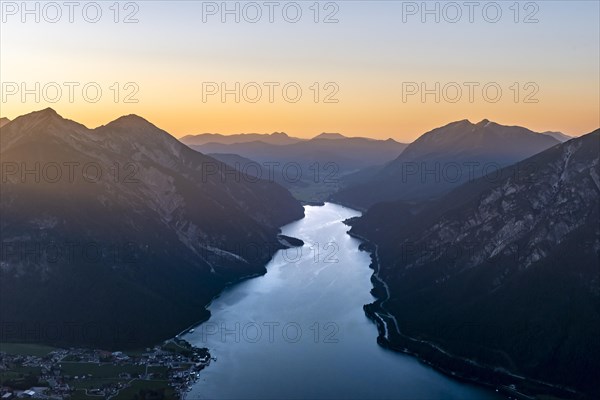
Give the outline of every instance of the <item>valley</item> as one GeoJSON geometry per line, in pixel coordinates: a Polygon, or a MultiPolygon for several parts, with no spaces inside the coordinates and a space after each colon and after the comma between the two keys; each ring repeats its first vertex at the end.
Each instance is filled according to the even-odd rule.
{"type": "Polygon", "coordinates": [[[412,352],[450,370],[496,382],[522,380],[521,387],[531,394],[553,394],[562,397],[583,397],[598,390],[589,374],[595,372],[598,347],[591,344],[600,333],[598,252],[600,248],[600,233],[598,229],[598,135],[597,131],[548,150],[522,162],[536,166],[526,174],[514,174],[512,170],[522,167],[518,164],[504,172],[505,178],[493,183],[483,178],[462,186],[414,213],[402,202],[383,204],[359,219],[350,220],[351,232],[372,241],[373,264],[379,278],[375,280],[378,300],[365,308],[380,327],[380,342],[392,348],[412,352]],[[398,217],[383,224],[371,222],[392,214],[398,217]],[[567,261],[565,254],[576,255],[573,264],[567,261]],[[394,208],[407,211],[395,213],[394,208]]]}
{"type": "MultiPolygon", "coordinates": [[[[113,354],[185,340],[206,353],[200,366],[202,379],[188,381],[176,391],[139,374],[130,383],[106,376],[113,384],[88,387],[107,396],[160,387],[165,398],[180,397],[190,389],[194,398],[227,398],[252,393],[255,398],[338,397],[346,384],[345,398],[368,396],[362,386],[348,386],[348,375],[378,380],[399,369],[430,383],[407,390],[407,381],[378,385],[377,397],[397,396],[402,387],[407,397],[481,398],[554,396],[581,400],[597,390],[586,371],[594,371],[597,347],[591,345],[600,327],[597,260],[600,233],[592,222],[598,220],[598,131],[562,143],[553,136],[492,123],[459,121],[427,133],[413,143],[389,148],[389,155],[376,159],[385,143],[328,133],[306,141],[280,134],[188,137],[206,149],[243,152],[204,154],[184,145],[139,116],[128,116],[91,130],[48,109],[6,122],[2,128],[2,282],[3,342],[65,346],[91,346],[113,354]],[[340,382],[322,381],[324,370],[344,369],[340,382]],[[561,254],[577,254],[577,270],[568,270],[561,254]],[[266,375],[279,376],[280,386],[256,386],[266,375]],[[365,214],[330,202],[339,198],[343,204],[358,204],[365,214]],[[304,393],[298,378],[311,375],[313,383],[304,393]],[[38,313],[48,301],[61,314],[38,313]],[[465,175],[455,179],[448,174],[450,164],[465,175]],[[34,211],[38,196],[44,196],[44,210],[34,211]],[[262,359],[264,369],[251,370],[257,359],[262,359]],[[86,204],[86,209],[76,212],[71,204],[86,204]],[[354,191],[372,199],[348,197],[354,191]],[[473,382],[475,386],[459,383],[447,377],[473,382]],[[570,318],[577,313],[585,325],[570,318]],[[568,355],[578,354],[575,365],[568,355]]],[[[160,378],[175,384],[183,371],[169,363],[148,363],[164,369],[160,378]]],[[[78,393],[79,383],[63,379],[65,393],[78,393]]],[[[44,383],[41,374],[28,384],[44,383]]]]}
{"type": "Polygon", "coordinates": [[[247,276],[263,273],[265,264],[276,250],[283,247],[277,236],[280,225],[302,217],[303,207],[282,187],[266,180],[237,179],[224,176],[220,162],[190,149],[165,132],[138,116],[126,116],[93,130],[59,116],[53,109],[45,109],[15,119],[2,127],[0,139],[3,170],[0,204],[2,239],[2,260],[0,272],[0,308],[4,324],[15,328],[2,330],[2,341],[44,340],[53,345],[91,345],[120,350],[150,345],[175,335],[183,328],[209,316],[203,307],[226,286],[247,276]],[[75,171],[49,180],[41,165],[68,165],[75,171]],[[120,173],[115,172],[115,165],[133,167],[120,173]]]}
{"type": "Polygon", "coordinates": [[[401,1],[147,1],[73,2],[1,0],[0,11],[0,400],[600,400],[600,1],[421,2],[401,1]]]}

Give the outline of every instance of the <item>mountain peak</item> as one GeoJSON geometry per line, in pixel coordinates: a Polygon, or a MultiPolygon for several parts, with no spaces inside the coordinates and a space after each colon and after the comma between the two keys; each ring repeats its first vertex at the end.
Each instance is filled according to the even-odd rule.
{"type": "MultiPolygon", "coordinates": [[[[158,127],[151,122],[142,117],[135,114],[128,114],[120,117],[103,126],[96,128],[96,131],[102,134],[126,137],[130,143],[145,143],[145,145],[166,146],[177,153],[183,148],[188,148],[169,133],[158,127]]],[[[164,149],[167,147],[161,147],[164,149]]]]}
{"type": "MultiPolygon", "coordinates": [[[[453,127],[460,127],[464,128],[471,127],[475,125],[470,121],[467,119],[461,119],[463,120],[459,120],[451,122],[441,127],[436,129],[441,129],[453,127]]],[[[433,130],[429,132],[431,132],[435,131],[435,129],[433,130]]]]}
{"type": "Polygon", "coordinates": [[[144,118],[135,114],[130,114],[122,116],[107,124],[106,126],[116,128],[127,129],[146,128],[150,127],[157,128],[153,124],[144,118]]]}
{"type": "Polygon", "coordinates": [[[42,116],[58,116],[62,118],[53,108],[49,107],[46,108],[38,111],[35,111],[29,114],[32,114],[42,116]]]}
{"type": "Polygon", "coordinates": [[[127,114],[129,115],[124,115],[120,117],[113,121],[111,122],[130,123],[149,123],[149,121],[142,117],[136,114],[127,114]]]}
{"type": "Polygon", "coordinates": [[[1,127],[9,123],[10,121],[11,120],[5,117],[0,117],[0,127],[1,127]]]}
{"type": "Polygon", "coordinates": [[[53,108],[48,107],[46,108],[38,111],[34,111],[28,114],[24,115],[25,116],[30,116],[40,118],[44,118],[59,117],[60,119],[64,119],[63,117],[56,112],[53,108]]]}
{"type": "Polygon", "coordinates": [[[49,107],[38,111],[34,111],[30,113],[17,117],[14,121],[25,121],[30,124],[38,124],[42,123],[47,126],[50,123],[66,123],[67,121],[71,121],[64,118],[60,115],[52,108],[49,107]]]}
{"type": "Polygon", "coordinates": [[[345,136],[339,133],[326,133],[324,132],[314,137],[313,139],[342,139],[346,138],[345,136]]]}

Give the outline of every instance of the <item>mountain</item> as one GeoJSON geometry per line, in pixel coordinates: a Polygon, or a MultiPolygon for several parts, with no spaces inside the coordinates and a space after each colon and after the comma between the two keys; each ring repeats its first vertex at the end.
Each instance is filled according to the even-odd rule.
{"type": "Polygon", "coordinates": [[[13,330],[3,330],[2,340],[48,342],[67,345],[97,345],[114,348],[150,345],[176,334],[188,326],[209,316],[204,307],[230,282],[264,272],[264,266],[281,244],[277,237],[280,226],[302,217],[303,209],[287,190],[272,182],[254,179],[240,173],[230,175],[223,163],[190,149],[143,118],[133,115],[122,117],[104,126],[93,129],[63,118],[50,108],[19,117],[0,129],[0,143],[3,172],[0,199],[0,223],[3,247],[0,272],[0,313],[3,325],[15,326],[13,330]]]}
{"type": "Polygon", "coordinates": [[[312,139],[285,145],[276,145],[259,141],[243,143],[224,144],[220,143],[207,143],[203,145],[193,145],[187,140],[181,140],[192,148],[206,154],[235,154],[261,164],[262,177],[268,177],[271,170],[276,173],[275,181],[279,182],[287,188],[299,199],[305,201],[323,201],[338,189],[338,183],[343,176],[367,167],[384,163],[394,159],[406,148],[406,144],[400,143],[390,139],[384,141],[364,138],[350,138],[337,134],[322,134],[312,139]]]}
{"type": "MultiPolygon", "coordinates": [[[[229,166],[234,170],[242,172],[248,176],[273,181],[283,186],[287,185],[284,172],[280,166],[272,166],[271,168],[267,168],[262,164],[250,159],[234,154],[209,153],[208,156],[220,161],[229,166]]],[[[305,182],[307,178],[303,178],[305,182]]]]}
{"type": "Polygon", "coordinates": [[[341,139],[343,139],[347,138],[339,133],[326,133],[324,132],[314,137],[313,139],[328,139],[332,140],[341,139]]]}
{"type": "MultiPolygon", "coordinates": [[[[257,162],[244,157],[242,157],[236,154],[229,154],[211,153],[207,154],[207,155],[228,165],[232,167],[237,167],[241,171],[245,171],[245,173],[251,176],[256,177],[260,177],[262,176],[261,172],[257,169],[253,169],[248,166],[252,165],[257,164],[257,162]],[[243,165],[247,168],[242,168],[243,165]]],[[[267,178],[266,174],[264,178],[267,178]]]]}
{"type": "Polygon", "coordinates": [[[542,134],[550,136],[556,139],[560,142],[564,142],[573,139],[573,137],[571,136],[569,136],[560,132],[548,131],[544,132],[542,134]]]}
{"type": "Polygon", "coordinates": [[[350,221],[352,234],[368,239],[373,247],[377,302],[366,307],[368,314],[380,324],[380,342],[400,350],[407,348],[441,368],[459,374],[483,377],[488,383],[501,384],[518,383],[518,390],[535,394],[559,391],[558,397],[578,398],[570,389],[598,399],[600,387],[596,372],[600,370],[600,278],[600,129],[592,133],[553,147],[503,170],[501,180],[486,176],[463,185],[418,210],[404,202],[379,203],[361,218],[350,221]],[[540,382],[551,382],[553,388],[540,382]]]}
{"type": "Polygon", "coordinates": [[[517,162],[559,143],[559,141],[549,136],[536,133],[525,128],[514,126],[505,126],[486,120],[474,124],[467,120],[461,120],[433,130],[424,134],[411,144],[395,159],[382,167],[359,172],[344,178],[339,192],[332,195],[332,200],[360,209],[365,209],[378,202],[398,200],[411,201],[421,201],[434,198],[467,181],[472,180],[487,173],[497,172],[500,168],[517,162]]]}
{"type": "MultiPolygon", "coordinates": [[[[321,181],[314,182],[319,178],[318,172],[311,170],[311,166],[305,166],[305,170],[308,169],[310,175],[306,173],[298,163],[293,162],[289,163],[285,162],[272,162],[266,161],[262,163],[234,154],[209,153],[208,155],[224,163],[229,166],[230,171],[239,171],[251,177],[269,180],[288,188],[294,197],[303,202],[314,205],[319,204],[323,204],[322,200],[327,198],[334,191],[337,186],[337,180],[333,178],[327,179],[324,176],[321,181]]],[[[331,171],[327,175],[331,176],[331,171]]]]}
{"type": "MultiPolygon", "coordinates": [[[[195,145],[188,139],[182,138],[181,141],[194,149],[207,154],[236,154],[260,162],[296,162],[304,166],[308,166],[313,163],[318,162],[323,165],[327,163],[336,163],[340,173],[355,170],[362,167],[381,164],[395,158],[406,148],[406,144],[400,143],[390,139],[385,141],[365,138],[349,138],[339,135],[333,139],[328,133],[326,137],[319,135],[312,139],[285,145],[276,145],[262,141],[255,141],[231,144],[212,142],[201,145],[195,145]]],[[[302,172],[309,173],[308,169],[302,172]]]]}
{"type": "Polygon", "coordinates": [[[0,120],[0,127],[4,126],[5,125],[11,121],[9,119],[5,117],[1,117],[0,120]]]}
{"type": "Polygon", "coordinates": [[[188,135],[181,138],[180,141],[190,146],[195,145],[195,146],[202,145],[209,143],[227,144],[244,143],[259,141],[270,144],[277,145],[281,145],[297,143],[304,140],[299,138],[291,137],[282,132],[275,132],[271,134],[259,134],[255,133],[226,135],[207,133],[195,135],[188,135]]]}

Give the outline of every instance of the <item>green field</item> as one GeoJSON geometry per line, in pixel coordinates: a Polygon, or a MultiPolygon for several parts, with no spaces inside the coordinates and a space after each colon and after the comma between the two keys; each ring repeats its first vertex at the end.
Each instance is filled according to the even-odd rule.
{"type": "Polygon", "coordinates": [[[95,400],[102,399],[105,397],[103,396],[95,396],[87,395],[85,391],[86,390],[80,389],[82,390],[77,390],[72,393],[71,398],[73,400],[95,400]]]}
{"type": "Polygon", "coordinates": [[[145,372],[145,366],[135,365],[115,365],[112,363],[107,363],[101,364],[82,362],[62,362],[61,365],[62,375],[70,375],[71,377],[91,374],[93,378],[118,378],[119,373],[128,373],[132,375],[141,374],[145,372]]]}
{"type": "MultiPolygon", "coordinates": [[[[161,394],[163,399],[176,399],[175,390],[169,386],[169,368],[165,366],[149,366],[133,364],[115,364],[111,362],[94,363],[90,362],[68,361],[64,360],[59,363],[62,377],[68,376],[67,383],[75,389],[71,398],[84,400],[104,398],[102,396],[86,395],[86,389],[101,389],[109,386],[116,387],[120,385],[132,385],[121,390],[115,399],[130,399],[143,398],[143,392],[155,391],[161,394]],[[152,374],[152,380],[139,379],[147,372],[152,374]],[[127,373],[131,376],[124,378],[118,376],[123,373],[127,373]]],[[[45,385],[38,382],[41,371],[41,367],[28,367],[13,365],[9,365],[10,369],[0,372],[0,385],[9,382],[14,386],[26,389],[34,385],[45,385]]],[[[33,344],[1,343],[0,345],[3,352],[15,355],[28,355],[41,357],[57,349],[48,346],[33,344]]],[[[171,343],[167,346],[170,351],[181,354],[191,354],[192,350],[185,345],[171,343]]],[[[192,366],[184,364],[183,368],[192,366]]],[[[72,359],[78,359],[75,355],[72,359]]]]}
{"type": "Polygon", "coordinates": [[[300,201],[313,202],[322,202],[327,200],[331,194],[337,191],[338,187],[336,183],[312,183],[306,186],[293,186],[288,189],[296,199],[300,201]]]}
{"type": "Polygon", "coordinates": [[[0,387],[8,383],[18,389],[27,389],[32,386],[38,385],[38,380],[41,373],[41,368],[37,367],[17,366],[11,366],[10,369],[0,372],[0,387]]]}
{"type": "MultiPolygon", "coordinates": [[[[132,379],[137,380],[138,375],[146,373],[146,367],[138,365],[115,365],[111,363],[100,364],[79,362],[65,362],[61,363],[63,375],[69,375],[72,377],[68,381],[71,386],[77,389],[82,389],[101,388],[109,385],[121,383],[126,384],[132,379]],[[120,373],[129,373],[132,378],[119,378],[120,373]],[[87,377],[83,379],[74,379],[75,376],[82,376],[83,374],[87,377]]],[[[153,366],[148,368],[148,373],[153,373],[156,380],[168,378],[168,368],[165,366],[153,366]]]]}

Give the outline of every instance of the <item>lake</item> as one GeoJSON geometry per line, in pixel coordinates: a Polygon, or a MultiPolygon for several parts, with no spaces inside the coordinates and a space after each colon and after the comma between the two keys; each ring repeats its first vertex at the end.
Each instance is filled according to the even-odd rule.
{"type": "Polygon", "coordinates": [[[377,344],[377,328],[365,315],[362,305],[373,302],[369,253],[359,251],[360,241],[347,235],[348,227],[341,221],[361,214],[357,211],[331,203],[320,206],[305,206],[305,218],[282,227],[283,234],[301,239],[305,242],[304,247],[278,251],[267,266],[267,274],[232,286],[210,304],[211,318],[182,337],[197,347],[208,347],[215,360],[201,373],[200,378],[188,395],[187,399],[353,399],[377,398],[404,399],[503,399],[492,390],[452,379],[419,362],[416,358],[384,349],[377,344]]]}

